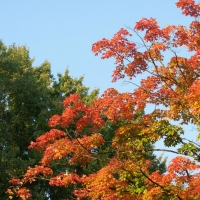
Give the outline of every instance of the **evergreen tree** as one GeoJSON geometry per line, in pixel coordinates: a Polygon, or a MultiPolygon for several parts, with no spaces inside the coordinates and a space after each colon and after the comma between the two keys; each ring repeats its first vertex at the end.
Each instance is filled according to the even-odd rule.
{"type": "MultiPolygon", "coordinates": [[[[55,79],[51,73],[51,67],[49,62],[45,61],[40,67],[33,67],[33,59],[30,58],[28,49],[24,46],[16,46],[14,45],[7,47],[1,41],[0,46],[1,51],[0,60],[0,162],[0,199],[8,199],[7,195],[4,193],[9,186],[9,180],[13,177],[20,177],[26,170],[28,166],[33,166],[42,156],[37,152],[28,150],[27,148],[32,140],[49,130],[48,124],[47,123],[49,118],[56,113],[61,113],[63,108],[62,106],[62,102],[69,94],[78,93],[88,104],[96,98],[98,94],[98,90],[94,90],[89,94],[89,88],[83,85],[83,77],[77,78],[71,78],[67,69],[64,74],[59,74],[55,79]]],[[[48,188],[46,183],[41,182],[32,186],[33,190],[33,199],[46,199],[48,188]]],[[[54,189],[53,193],[57,191],[54,189]]]]}

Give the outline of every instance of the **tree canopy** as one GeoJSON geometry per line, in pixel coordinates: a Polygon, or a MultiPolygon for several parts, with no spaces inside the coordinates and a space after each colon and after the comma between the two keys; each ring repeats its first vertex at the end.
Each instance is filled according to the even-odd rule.
{"type": "MultiPolygon", "coordinates": [[[[16,46],[14,45],[7,47],[1,41],[0,46],[1,51],[0,60],[0,161],[0,199],[9,199],[5,193],[5,192],[9,185],[8,181],[13,177],[19,177],[24,174],[28,166],[33,166],[40,160],[41,155],[36,152],[28,151],[28,145],[39,136],[49,130],[47,122],[52,115],[61,113],[63,109],[61,104],[64,99],[71,94],[78,93],[86,104],[90,104],[97,96],[99,90],[94,90],[89,94],[89,88],[83,85],[83,77],[77,78],[70,77],[67,69],[64,74],[59,74],[55,79],[51,73],[51,67],[49,62],[45,61],[40,67],[33,67],[33,59],[30,58],[28,49],[24,46],[16,46]]],[[[35,199],[44,199],[46,196],[45,191],[40,188],[45,186],[40,183],[41,186],[34,190],[35,199]],[[43,198],[40,198],[40,193],[43,198]]]]}
{"type": "MultiPolygon", "coordinates": [[[[24,199],[31,198],[31,185],[41,180],[47,180],[50,186],[60,188],[67,191],[65,199],[88,199],[117,200],[121,199],[152,200],[168,199],[179,200],[200,199],[200,176],[199,169],[200,153],[200,144],[184,137],[185,131],[181,125],[193,125],[199,128],[200,102],[200,67],[199,53],[200,23],[198,19],[200,12],[200,4],[192,0],[179,0],[176,4],[182,11],[184,15],[195,18],[188,27],[181,25],[171,25],[161,28],[155,19],[144,18],[137,22],[134,28],[121,29],[110,39],[103,39],[93,44],[92,49],[95,55],[101,55],[102,59],[114,58],[116,67],[112,75],[114,81],[127,77],[131,80],[141,74],[148,75],[142,79],[133,92],[120,93],[114,88],[107,89],[102,96],[88,104],[83,100],[79,94],[70,94],[63,102],[64,110],[48,119],[49,131],[41,135],[29,144],[29,149],[34,149],[42,153],[41,161],[33,167],[29,167],[25,174],[21,178],[14,177],[10,181],[11,185],[7,192],[11,200],[15,196],[24,199]],[[153,156],[154,151],[167,151],[179,155],[171,160],[165,171],[164,162],[159,158],[153,156]],[[158,141],[163,141],[164,149],[158,149],[153,145],[158,141]],[[146,115],[144,111],[148,105],[154,106],[154,110],[146,115]],[[178,50],[183,47],[188,53],[187,57],[182,56],[178,50]],[[133,35],[140,37],[141,43],[133,42],[133,35]],[[168,58],[169,52],[172,56],[168,58]],[[177,149],[172,151],[172,147],[177,149]],[[62,168],[57,166],[67,166],[62,168]]],[[[200,137],[198,131],[197,141],[200,137]]]]}

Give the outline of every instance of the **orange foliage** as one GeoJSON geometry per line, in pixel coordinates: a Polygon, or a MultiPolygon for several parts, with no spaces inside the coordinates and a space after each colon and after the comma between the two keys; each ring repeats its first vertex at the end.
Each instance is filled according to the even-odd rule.
{"type": "MultiPolygon", "coordinates": [[[[113,82],[126,76],[131,79],[139,74],[149,73],[149,76],[141,80],[140,85],[131,93],[119,93],[116,89],[110,88],[90,106],[85,105],[77,94],[72,94],[63,101],[64,109],[63,114],[52,116],[49,120],[49,126],[53,129],[39,137],[29,147],[43,152],[43,156],[40,162],[40,166],[30,167],[21,179],[14,178],[10,181],[13,185],[7,191],[11,199],[13,195],[25,200],[31,196],[28,189],[22,185],[31,183],[38,178],[45,177],[51,186],[59,186],[80,185],[73,191],[78,200],[86,196],[92,199],[112,200],[127,199],[143,200],[174,199],[200,199],[200,166],[197,161],[200,161],[199,150],[200,145],[189,140],[187,144],[181,136],[184,132],[180,127],[170,124],[170,120],[178,121],[182,124],[192,123],[198,127],[200,123],[200,47],[200,22],[196,20],[191,23],[189,29],[182,25],[176,26],[167,26],[162,29],[154,18],[148,19],[144,18],[137,22],[132,31],[140,37],[144,48],[138,48],[137,44],[128,40],[132,36],[127,29],[120,29],[110,40],[105,38],[93,44],[92,49],[95,55],[101,54],[101,59],[114,58],[116,67],[112,75],[113,82]],[[147,148],[148,144],[153,143],[163,138],[166,147],[182,145],[182,149],[172,152],[183,155],[172,159],[164,175],[157,171],[151,173],[149,169],[152,163],[145,158],[144,153],[155,150],[147,148]],[[101,149],[105,142],[109,143],[112,155],[107,163],[98,171],[88,175],[79,175],[75,172],[55,174],[51,168],[53,162],[62,159],[71,166],[79,165],[84,168],[95,159],[104,159],[99,156],[108,153],[105,149],[95,154],[91,151],[95,148],[101,149]],[[106,123],[119,125],[111,141],[105,141],[104,137],[101,132],[106,123]],[[185,47],[192,55],[189,59],[177,55],[176,48],[185,47]],[[145,109],[150,104],[156,108],[152,113],[137,117],[138,112],[145,109]],[[170,51],[173,55],[165,65],[163,62],[166,51],[170,51]],[[140,31],[144,32],[144,37],[139,36],[140,31]]],[[[175,4],[182,9],[183,14],[198,18],[200,14],[200,4],[192,0],[180,0],[175,4]]]]}

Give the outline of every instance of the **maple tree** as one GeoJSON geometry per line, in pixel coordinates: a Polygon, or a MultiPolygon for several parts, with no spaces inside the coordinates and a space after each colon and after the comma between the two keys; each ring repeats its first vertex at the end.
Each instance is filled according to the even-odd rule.
{"type": "MultiPolygon", "coordinates": [[[[184,137],[184,131],[181,124],[199,126],[200,84],[200,49],[199,45],[200,31],[200,23],[198,19],[200,12],[200,4],[192,0],[180,0],[175,4],[182,9],[184,15],[193,17],[194,19],[188,28],[182,25],[169,25],[161,29],[154,18],[140,20],[131,31],[141,39],[141,44],[135,43],[128,39],[133,36],[127,29],[120,29],[110,40],[105,38],[93,44],[92,51],[97,55],[101,54],[102,59],[114,58],[116,66],[112,76],[114,81],[127,77],[131,79],[139,74],[150,74],[142,79],[132,93],[120,93],[115,89],[111,88],[105,91],[103,95],[90,105],[86,105],[77,94],[71,95],[62,102],[65,108],[62,114],[52,116],[49,121],[49,125],[52,129],[39,137],[29,147],[44,153],[39,165],[28,169],[21,179],[14,178],[9,181],[13,184],[7,191],[11,198],[15,195],[23,200],[32,196],[26,186],[34,182],[38,179],[47,179],[51,186],[66,187],[72,187],[74,196],[70,199],[100,199],[104,200],[135,199],[140,200],[163,199],[200,199],[200,188],[199,184],[200,178],[199,166],[200,156],[200,145],[184,137]],[[158,170],[151,170],[152,162],[146,154],[156,151],[166,151],[178,154],[170,163],[166,170],[166,173],[162,173],[158,170]],[[69,170],[58,173],[54,172],[53,167],[61,161],[70,165],[69,170]],[[106,126],[112,126],[118,125],[109,141],[106,136],[102,134],[102,129],[106,126]],[[94,161],[99,161],[103,163],[96,171],[87,173],[84,169],[94,161]],[[137,115],[149,105],[154,105],[155,109],[148,114],[137,115]],[[180,48],[185,48],[189,53],[189,57],[181,57],[176,50],[180,48]],[[155,149],[154,144],[162,139],[164,143],[165,149],[155,149]],[[170,52],[172,56],[167,62],[166,52],[170,52]],[[78,171],[74,166],[79,166],[82,171],[78,171]],[[173,121],[181,123],[175,126],[173,121]],[[176,147],[177,150],[171,150],[170,147],[176,147]]],[[[196,139],[200,138],[199,133],[196,139]]]]}

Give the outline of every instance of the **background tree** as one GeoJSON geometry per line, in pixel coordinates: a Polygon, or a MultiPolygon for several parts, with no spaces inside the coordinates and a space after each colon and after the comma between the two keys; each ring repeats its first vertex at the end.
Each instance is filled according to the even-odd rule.
{"type": "MultiPolygon", "coordinates": [[[[1,42],[0,45],[2,52],[0,56],[0,161],[0,199],[9,199],[5,193],[8,186],[8,182],[11,177],[19,177],[23,175],[28,166],[32,166],[40,160],[41,155],[33,151],[28,151],[27,147],[31,141],[49,130],[47,122],[50,117],[56,113],[62,113],[62,108],[61,103],[69,94],[78,93],[84,100],[88,104],[96,98],[99,90],[94,90],[89,94],[88,92],[89,88],[83,85],[83,77],[78,78],[78,79],[70,77],[67,69],[64,74],[59,74],[58,78],[54,78],[50,69],[51,68],[50,63],[46,61],[39,67],[33,67],[33,60],[29,56],[29,52],[27,48],[23,46],[16,46],[14,45],[7,47],[1,42]]],[[[48,189],[48,185],[41,182],[34,186],[33,195],[33,199],[45,199],[48,189]]]]}

